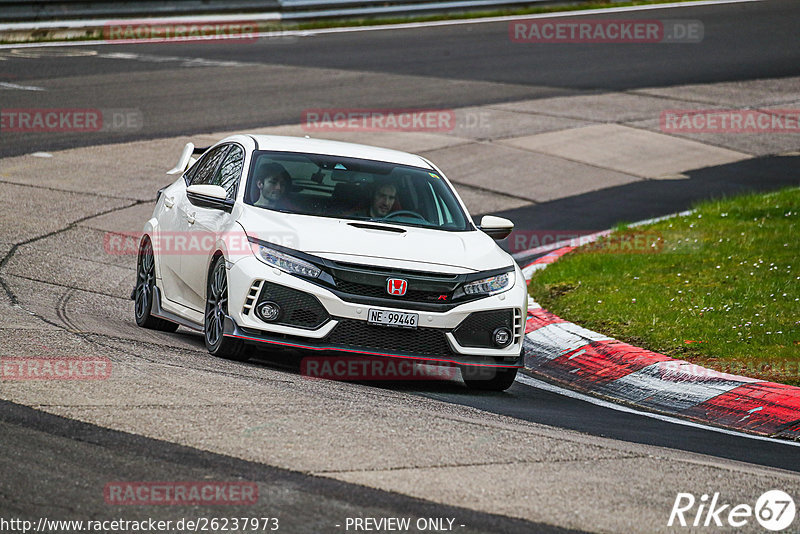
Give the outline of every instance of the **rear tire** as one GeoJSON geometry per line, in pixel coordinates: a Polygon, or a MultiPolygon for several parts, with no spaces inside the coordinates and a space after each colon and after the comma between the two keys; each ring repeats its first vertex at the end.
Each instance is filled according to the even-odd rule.
{"type": "Polygon", "coordinates": [[[518,370],[517,368],[497,368],[473,366],[461,367],[462,378],[469,389],[488,391],[505,391],[513,384],[518,370]]]}
{"type": "Polygon", "coordinates": [[[204,338],[207,349],[212,355],[237,361],[247,361],[250,356],[245,350],[246,346],[242,340],[223,336],[224,320],[228,312],[228,291],[227,276],[224,256],[219,256],[215,261],[209,274],[204,321],[204,338]]]}
{"type": "Polygon", "coordinates": [[[151,310],[154,297],[155,277],[155,268],[153,251],[151,241],[147,238],[141,245],[137,259],[137,280],[134,292],[135,314],[135,319],[138,326],[166,332],[176,332],[179,324],[151,315],[151,310]]]}

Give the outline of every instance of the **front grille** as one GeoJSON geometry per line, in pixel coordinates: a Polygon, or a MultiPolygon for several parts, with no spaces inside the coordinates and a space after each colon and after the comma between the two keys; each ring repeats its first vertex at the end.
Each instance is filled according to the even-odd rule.
{"type": "Polygon", "coordinates": [[[429,273],[421,271],[412,271],[372,266],[337,263],[332,266],[331,271],[336,290],[340,292],[343,299],[348,300],[349,295],[358,297],[388,299],[406,302],[450,304],[455,289],[463,282],[463,276],[439,273],[429,273]],[[387,278],[399,278],[407,280],[408,284],[406,294],[401,296],[391,295],[387,292],[387,278]]]}
{"type": "Polygon", "coordinates": [[[477,312],[472,313],[457,326],[453,331],[453,335],[461,346],[468,347],[497,348],[494,344],[493,339],[493,333],[497,328],[506,327],[513,333],[517,332],[514,323],[514,315],[512,309],[505,309],[501,310],[497,310],[477,312]]]}
{"type": "Polygon", "coordinates": [[[364,321],[349,319],[337,319],[340,321],[326,340],[332,344],[339,345],[354,349],[368,349],[391,353],[400,353],[425,356],[451,356],[452,352],[446,338],[444,329],[426,328],[408,329],[371,325],[364,321]]]}
{"type": "Polygon", "coordinates": [[[408,301],[425,302],[441,300],[448,303],[452,295],[448,292],[442,293],[437,293],[408,289],[405,295],[399,296],[389,295],[386,289],[386,285],[379,286],[355,283],[343,280],[336,280],[336,286],[341,292],[360,296],[376,298],[388,298],[408,301]],[[445,295],[446,299],[439,299],[440,295],[445,295]]]}
{"type": "Polygon", "coordinates": [[[282,308],[278,320],[268,323],[308,329],[316,329],[326,322],[330,317],[326,310],[316,297],[307,293],[269,282],[264,282],[257,302],[270,301],[276,302],[282,308]]]}

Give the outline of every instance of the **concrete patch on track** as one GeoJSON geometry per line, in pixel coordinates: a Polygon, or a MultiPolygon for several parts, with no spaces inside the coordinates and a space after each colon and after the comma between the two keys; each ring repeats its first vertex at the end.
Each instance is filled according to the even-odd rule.
{"type": "MultiPolygon", "coordinates": [[[[676,132],[669,134],[678,138],[700,142],[717,147],[757,156],[765,156],[775,154],[781,154],[798,150],[798,133],[771,133],[767,135],[756,133],[698,133],[676,132]]],[[[657,117],[644,120],[633,121],[624,124],[633,128],[647,130],[661,134],[661,122],[657,117]]],[[[781,106],[781,108],[791,108],[800,112],[800,100],[787,106],[781,106]]]]}
{"type": "MultiPolygon", "coordinates": [[[[0,228],[4,241],[19,243],[63,228],[80,217],[95,215],[105,210],[130,204],[130,202],[122,199],[103,199],[99,202],[96,197],[90,194],[57,191],[36,187],[32,188],[14,184],[0,182],[0,228]]],[[[42,175],[42,181],[48,180],[46,175],[42,175]]],[[[39,159],[35,161],[50,161],[39,159]]],[[[35,176],[30,181],[36,181],[35,176]]]]}
{"type": "Polygon", "coordinates": [[[428,150],[433,150],[470,143],[471,139],[454,135],[447,135],[443,132],[431,132],[375,131],[371,132],[355,131],[328,131],[316,133],[313,128],[302,124],[293,124],[274,127],[259,128],[247,131],[256,134],[298,136],[306,136],[324,138],[329,138],[339,141],[374,145],[414,153],[418,153],[428,150]]]}
{"type": "MultiPolygon", "coordinates": [[[[432,151],[425,151],[424,155],[437,163],[448,176],[452,176],[458,186],[465,185],[492,191],[502,195],[510,195],[533,202],[544,202],[564,197],[638,181],[639,177],[607,169],[594,167],[552,155],[531,152],[511,146],[503,146],[509,141],[503,140],[498,143],[473,143],[432,151]]],[[[506,209],[517,207],[512,201],[506,209]]]]}
{"type": "Polygon", "coordinates": [[[631,92],[617,92],[615,93],[601,93],[527,100],[495,105],[495,108],[516,112],[550,116],[597,123],[618,123],[657,117],[663,109],[680,109],[696,105],[690,101],[658,96],[642,95],[631,92]]]}
{"type": "Polygon", "coordinates": [[[606,124],[502,140],[504,144],[616,171],[640,177],[655,179],[672,176],[690,170],[729,163],[749,158],[749,155],[696,142],[615,124],[606,124]]]}
{"type": "MultiPolygon", "coordinates": [[[[61,198],[56,192],[71,192],[105,198],[93,200],[90,205],[107,207],[122,205],[117,199],[134,200],[154,200],[156,190],[168,182],[164,174],[166,168],[175,160],[185,144],[181,139],[145,141],[114,145],[105,145],[54,152],[51,158],[41,158],[25,155],[2,159],[1,178],[10,183],[30,186],[42,190],[51,189],[53,203],[61,198]]],[[[27,194],[22,194],[23,189],[17,189],[18,193],[12,198],[28,197],[33,201],[37,196],[32,189],[26,189],[27,194]]],[[[55,213],[61,213],[66,217],[74,216],[74,210],[51,210],[55,213]]],[[[84,203],[73,202],[73,207],[84,203]]]]}
{"type": "MultiPolygon", "coordinates": [[[[7,267],[4,274],[26,278],[46,284],[56,284],[69,288],[80,289],[94,293],[109,295],[123,295],[132,288],[131,280],[135,275],[130,259],[122,264],[115,264],[109,261],[100,261],[82,256],[79,252],[63,253],[51,239],[44,249],[24,250],[7,267]],[[103,277],[97,277],[98,269],[103,271],[103,277]]],[[[94,237],[101,243],[104,236],[94,233],[94,237]]]]}
{"type": "Polygon", "coordinates": [[[677,86],[640,89],[634,92],[640,94],[689,101],[696,104],[701,103],[709,107],[720,106],[755,108],[760,107],[784,105],[797,101],[799,96],[800,76],[793,77],[771,78],[710,84],[677,85],[677,86]]]}
{"type": "MultiPolygon", "coordinates": [[[[572,118],[562,117],[554,117],[547,113],[521,113],[513,104],[500,104],[489,106],[480,106],[460,108],[456,111],[456,127],[450,134],[465,138],[479,140],[494,140],[523,135],[528,135],[584,126],[591,124],[593,119],[585,117],[572,118]]],[[[433,150],[435,146],[425,147],[425,150],[433,150]]]]}

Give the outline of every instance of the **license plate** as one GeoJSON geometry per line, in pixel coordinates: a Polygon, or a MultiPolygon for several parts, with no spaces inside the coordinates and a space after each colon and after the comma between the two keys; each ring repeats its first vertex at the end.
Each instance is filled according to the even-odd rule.
{"type": "Polygon", "coordinates": [[[416,329],[418,324],[418,314],[375,309],[369,309],[367,322],[370,324],[386,326],[391,326],[416,329]]]}

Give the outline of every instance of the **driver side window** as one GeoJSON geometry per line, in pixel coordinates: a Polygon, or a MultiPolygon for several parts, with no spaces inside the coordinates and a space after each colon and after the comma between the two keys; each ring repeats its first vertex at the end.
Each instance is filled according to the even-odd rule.
{"type": "Polygon", "coordinates": [[[244,159],[244,151],[239,145],[231,145],[230,149],[209,183],[223,187],[226,190],[228,199],[234,199],[242,172],[244,159]]]}

